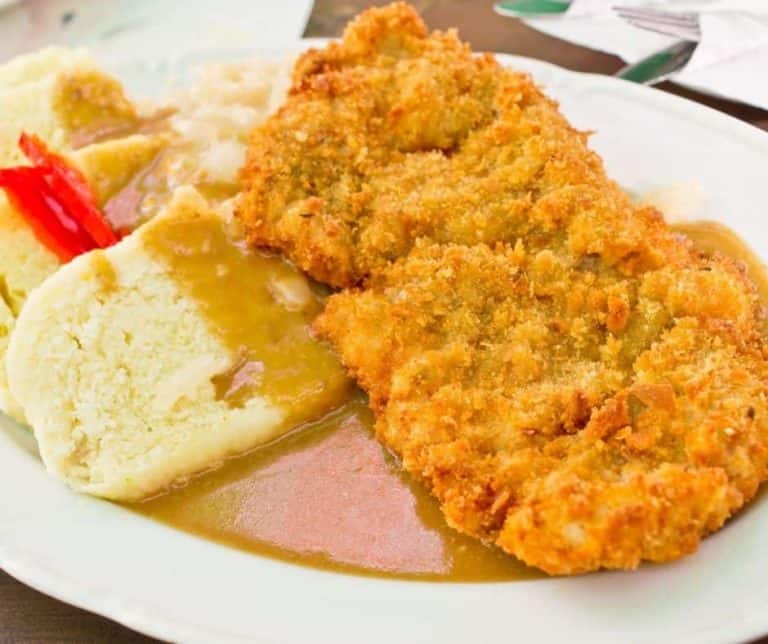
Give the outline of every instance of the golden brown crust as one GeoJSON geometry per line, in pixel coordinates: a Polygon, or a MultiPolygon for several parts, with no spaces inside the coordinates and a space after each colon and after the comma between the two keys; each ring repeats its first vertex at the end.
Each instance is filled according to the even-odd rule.
{"type": "Polygon", "coordinates": [[[457,529],[493,542],[532,565],[554,574],[569,574],[602,568],[634,568],[643,560],[666,561],[687,553],[754,495],[768,465],[768,416],[764,338],[755,330],[756,295],[737,267],[724,259],[701,260],[681,268],[667,267],[635,277],[621,278],[603,265],[584,267],[566,254],[501,247],[420,244],[409,256],[372,280],[369,289],[333,295],[316,328],[336,345],[344,362],[370,396],[380,439],[401,456],[406,469],[420,477],[441,502],[449,522],[457,529]],[[626,301],[628,323],[617,333],[609,329],[612,301],[626,301]]]}
{"type": "Polygon", "coordinates": [[[426,236],[442,243],[512,243],[521,236],[541,246],[570,244],[575,252],[600,253],[614,264],[644,265],[667,261],[669,239],[654,239],[653,211],[647,211],[632,231],[616,226],[615,210],[630,210],[628,198],[605,177],[600,159],[586,147],[586,135],[574,130],[527,75],[502,68],[491,56],[476,57],[452,32],[427,34],[418,16],[403,4],[397,4],[364,13],[347,28],[343,42],[305,55],[297,64],[292,91],[281,110],[254,132],[243,177],[245,191],[237,209],[252,244],[280,249],[313,277],[338,287],[350,287],[409,251],[416,239],[426,236]],[[578,234],[569,232],[569,224],[581,222],[578,234]]]}
{"type": "Polygon", "coordinates": [[[655,210],[638,207],[606,176],[601,161],[526,75],[503,69],[490,56],[474,57],[453,33],[428,33],[414,12],[403,4],[362,13],[348,28],[342,42],[305,55],[297,65],[292,92],[282,110],[254,134],[244,178],[246,191],[238,209],[252,243],[280,249],[316,279],[350,289],[332,297],[316,328],[336,346],[344,363],[371,397],[379,436],[438,497],[451,526],[486,540],[551,573],[568,574],[603,568],[635,568],[642,560],[667,561],[687,553],[754,495],[768,465],[768,410],[762,312],[755,289],[734,261],[699,257],[685,239],[673,233],[655,210]]]}

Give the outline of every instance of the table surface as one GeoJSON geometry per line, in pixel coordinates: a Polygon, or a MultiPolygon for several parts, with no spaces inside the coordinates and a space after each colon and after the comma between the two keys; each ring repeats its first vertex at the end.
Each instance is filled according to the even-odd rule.
{"type": "MultiPolygon", "coordinates": [[[[499,17],[493,13],[491,0],[418,0],[413,3],[420,9],[430,27],[441,29],[458,26],[463,39],[468,40],[474,49],[509,53],[545,60],[572,70],[609,74],[618,70],[624,64],[618,58],[567,43],[539,33],[518,21],[499,17]]],[[[0,570],[0,642],[110,642],[114,644],[156,641],[131,631],[106,619],[49,598],[19,583],[0,570]]],[[[363,8],[380,3],[363,0],[316,0],[314,11],[306,30],[306,36],[337,36],[348,19],[363,8]]],[[[709,105],[768,131],[768,112],[709,97],[666,83],[660,89],[709,105]]],[[[768,637],[760,642],[768,644],[768,637]]]]}

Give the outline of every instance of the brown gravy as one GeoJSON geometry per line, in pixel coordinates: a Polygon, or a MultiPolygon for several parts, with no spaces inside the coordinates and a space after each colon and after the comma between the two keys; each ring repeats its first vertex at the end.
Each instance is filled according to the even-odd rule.
{"type": "MultiPolygon", "coordinates": [[[[187,486],[132,507],[138,512],[184,531],[253,553],[305,565],[344,572],[415,579],[455,581],[485,581],[531,579],[544,576],[509,556],[458,533],[447,526],[436,502],[421,485],[412,480],[374,438],[372,415],[360,393],[352,393],[342,406],[322,420],[306,424],[273,443],[226,463],[223,467],[192,480],[187,486]]],[[[676,226],[676,230],[689,236],[704,254],[716,251],[744,260],[763,297],[768,301],[768,278],[764,265],[734,233],[723,226],[709,222],[694,222],[676,226]]],[[[235,282],[228,287],[230,293],[218,306],[246,307],[245,284],[235,276],[235,282]]],[[[275,360],[289,363],[298,358],[288,342],[275,346],[275,360]]],[[[207,280],[200,265],[181,278],[191,285],[196,279],[207,280]]],[[[202,303],[210,299],[209,287],[201,286],[205,291],[194,293],[202,303]]],[[[222,333],[231,314],[221,309],[222,333]]],[[[258,341],[270,342],[267,336],[258,341]]]]}
{"type": "Polygon", "coordinates": [[[230,237],[223,222],[214,211],[189,213],[147,228],[142,235],[143,246],[154,257],[165,265],[183,291],[195,302],[211,330],[229,350],[233,366],[212,379],[220,398],[234,407],[241,407],[255,395],[264,396],[284,410],[289,426],[315,419],[342,404],[351,386],[342,368],[329,347],[312,338],[309,325],[322,306],[319,296],[310,289],[305,278],[285,260],[250,249],[244,242],[230,237]]]}
{"type": "Polygon", "coordinates": [[[238,185],[208,182],[201,178],[193,161],[193,152],[189,146],[175,141],[164,145],[149,163],[132,177],[118,192],[112,195],[103,206],[105,215],[110,224],[115,230],[127,233],[135,229],[152,218],[159,209],[168,203],[175,189],[183,185],[192,185],[212,203],[220,203],[235,196],[239,189],[238,185]]]}
{"type": "Polygon", "coordinates": [[[372,414],[358,394],[344,406],[325,419],[299,429],[277,441],[243,456],[171,493],[134,506],[142,514],[213,541],[274,558],[337,571],[435,580],[480,581],[534,578],[542,575],[496,549],[486,546],[447,527],[435,500],[420,486],[410,479],[372,436],[372,414]]]}
{"type": "Polygon", "coordinates": [[[113,138],[124,131],[130,132],[141,127],[142,121],[132,103],[127,99],[119,82],[114,79],[109,78],[94,70],[77,70],[60,75],[54,87],[51,107],[61,120],[65,130],[70,133],[70,144],[76,149],[92,142],[113,138]]]}

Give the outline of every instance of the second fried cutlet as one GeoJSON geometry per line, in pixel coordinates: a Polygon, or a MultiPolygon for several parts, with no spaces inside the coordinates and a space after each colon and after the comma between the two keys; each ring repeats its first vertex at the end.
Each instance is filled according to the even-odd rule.
{"type": "Polygon", "coordinates": [[[588,260],[573,260],[548,250],[529,251],[521,244],[495,247],[419,244],[409,256],[373,278],[368,289],[334,295],[315,325],[338,348],[343,362],[370,396],[379,438],[401,457],[405,469],[419,477],[437,497],[451,526],[488,541],[552,574],[570,574],[604,568],[634,568],[643,560],[668,561],[695,550],[701,538],[714,530],[755,494],[768,466],[768,353],[756,323],[760,308],[755,291],[738,266],[724,258],[701,259],[683,267],[667,267],[629,279],[588,260]]]}

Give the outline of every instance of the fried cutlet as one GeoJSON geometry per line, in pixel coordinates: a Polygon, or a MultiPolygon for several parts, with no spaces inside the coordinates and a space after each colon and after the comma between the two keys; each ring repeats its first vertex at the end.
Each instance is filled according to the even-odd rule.
{"type": "Polygon", "coordinates": [[[527,252],[522,242],[513,247],[466,246],[419,243],[411,254],[374,278],[365,291],[350,290],[332,297],[316,328],[338,348],[343,362],[370,396],[380,439],[401,457],[405,469],[419,477],[437,497],[451,526],[496,544],[530,564],[557,575],[603,568],[633,568],[642,560],[666,561],[694,551],[701,537],[714,530],[756,493],[768,465],[768,422],[766,345],[755,327],[756,295],[738,265],[722,259],[705,260],[680,268],[666,268],[625,279],[589,261],[575,262],[546,250],[527,252]]]}
{"type": "Polygon", "coordinates": [[[282,109],[254,134],[243,178],[245,191],[238,210],[252,244],[281,250],[314,278],[347,290],[331,297],[315,328],[336,347],[345,365],[369,394],[380,438],[439,499],[449,523],[555,575],[638,565],[641,560],[666,561],[687,553],[754,495],[768,465],[768,429],[763,306],[742,268],[729,259],[700,257],[686,239],[673,233],[653,209],[637,207],[606,175],[600,160],[527,75],[504,69],[490,56],[474,57],[452,32],[429,34],[412,8],[397,4],[363,13],[347,28],[342,42],[307,54],[297,63],[292,91],[282,109]]]}
{"type": "Polygon", "coordinates": [[[367,11],[348,26],[342,43],[305,54],[296,64],[292,89],[280,111],[254,132],[243,176],[244,194],[238,210],[252,244],[280,249],[314,278],[340,288],[357,284],[373,271],[408,253],[416,239],[426,237],[442,243],[493,243],[526,237],[529,245],[571,244],[575,252],[599,253],[610,262],[661,263],[680,250],[663,239],[652,239],[653,225],[640,217],[629,227],[616,214],[631,211],[627,196],[605,176],[601,160],[586,145],[587,135],[574,130],[526,74],[505,69],[491,56],[476,56],[451,32],[429,34],[416,13],[405,4],[367,11]],[[592,230],[587,237],[566,236],[573,219],[589,220],[592,230]]]}

